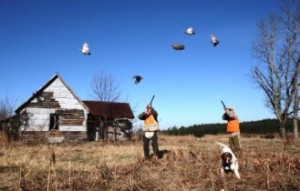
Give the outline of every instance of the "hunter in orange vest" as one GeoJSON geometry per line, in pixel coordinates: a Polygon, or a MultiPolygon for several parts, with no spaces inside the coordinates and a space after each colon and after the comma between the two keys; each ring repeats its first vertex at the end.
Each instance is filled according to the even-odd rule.
{"type": "Polygon", "coordinates": [[[144,120],[143,129],[144,133],[143,137],[143,141],[144,157],[147,159],[151,158],[150,157],[149,142],[151,141],[152,148],[153,148],[154,155],[157,159],[159,156],[159,152],[157,140],[158,138],[157,132],[159,128],[159,124],[157,118],[158,114],[156,110],[150,105],[147,105],[146,107],[146,111],[138,115],[138,117],[140,120],[144,120]]]}
{"type": "Polygon", "coordinates": [[[229,135],[229,146],[232,150],[235,153],[236,157],[241,156],[242,152],[242,149],[240,139],[240,129],[238,116],[236,114],[233,108],[231,107],[229,107],[225,109],[225,113],[222,115],[222,119],[225,120],[227,120],[227,132],[229,135]]]}

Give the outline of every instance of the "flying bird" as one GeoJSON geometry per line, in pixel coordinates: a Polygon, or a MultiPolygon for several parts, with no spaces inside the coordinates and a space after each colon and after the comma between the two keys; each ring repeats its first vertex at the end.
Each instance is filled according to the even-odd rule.
{"type": "Polygon", "coordinates": [[[212,43],[215,48],[219,43],[218,39],[213,35],[211,35],[211,43],[212,43]]]}
{"type": "Polygon", "coordinates": [[[173,43],[175,44],[172,44],[173,49],[177,50],[181,50],[180,51],[185,49],[185,46],[181,44],[173,43]]]}
{"type": "Polygon", "coordinates": [[[138,75],[136,75],[132,77],[134,78],[132,79],[135,79],[135,84],[137,84],[144,78],[138,75]]]}
{"type": "Polygon", "coordinates": [[[195,32],[192,27],[188,28],[187,28],[185,32],[185,34],[190,35],[194,35],[195,33],[195,32]]]}
{"type": "Polygon", "coordinates": [[[83,55],[91,55],[91,54],[88,43],[86,42],[85,42],[80,50],[83,55]]]}

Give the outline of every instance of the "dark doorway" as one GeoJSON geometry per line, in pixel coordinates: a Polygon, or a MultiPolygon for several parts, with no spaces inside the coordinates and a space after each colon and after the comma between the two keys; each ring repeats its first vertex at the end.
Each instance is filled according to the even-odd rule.
{"type": "Polygon", "coordinates": [[[50,114],[50,120],[49,127],[49,131],[54,130],[59,130],[59,116],[56,114],[50,114]]]}

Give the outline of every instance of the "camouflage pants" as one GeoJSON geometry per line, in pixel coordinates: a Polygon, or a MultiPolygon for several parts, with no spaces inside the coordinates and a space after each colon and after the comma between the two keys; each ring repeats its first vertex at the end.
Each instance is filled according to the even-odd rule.
{"type": "Polygon", "coordinates": [[[238,132],[233,132],[235,133],[230,133],[229,138],[229,146],[236,156],[237,157],[241,157],[242,153],[242,148],[240,138],[240,133],[238,132]]]}

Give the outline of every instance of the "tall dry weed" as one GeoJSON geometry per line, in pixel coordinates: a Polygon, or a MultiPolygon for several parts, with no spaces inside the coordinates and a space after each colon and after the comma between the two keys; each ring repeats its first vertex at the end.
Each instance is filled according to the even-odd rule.
{"type": "Polygon", "coordinates": [[[223,181],[220,175],[219,169],[219,149],[215,141],[227,143],[227,138],[223,136],[210,136],[199,139],[189,136],[185,137],[161,136],[164,140],[159,142],[159,146],[163,154],[161,159],[143,160],[142,142],[104,143],[92,142],[77,144],[31,145],[17,144],[0,148],[0,153],[4,153],[0,157],[0,190],[8,190],[63,191],[93,191],[100,190],[123,191],[161,190],[165,191],[182,190],[194,191],[211,190],[219,190],[225,187],[228,190],[299,190],[300,184],[300,142],[294,140],[292,146],[284,148],[282,139],[241,138],[244,151],[243,157],[238,159],[240,167],[241,180],[237,180],[233,174],[227,174],[223,181]]]}

